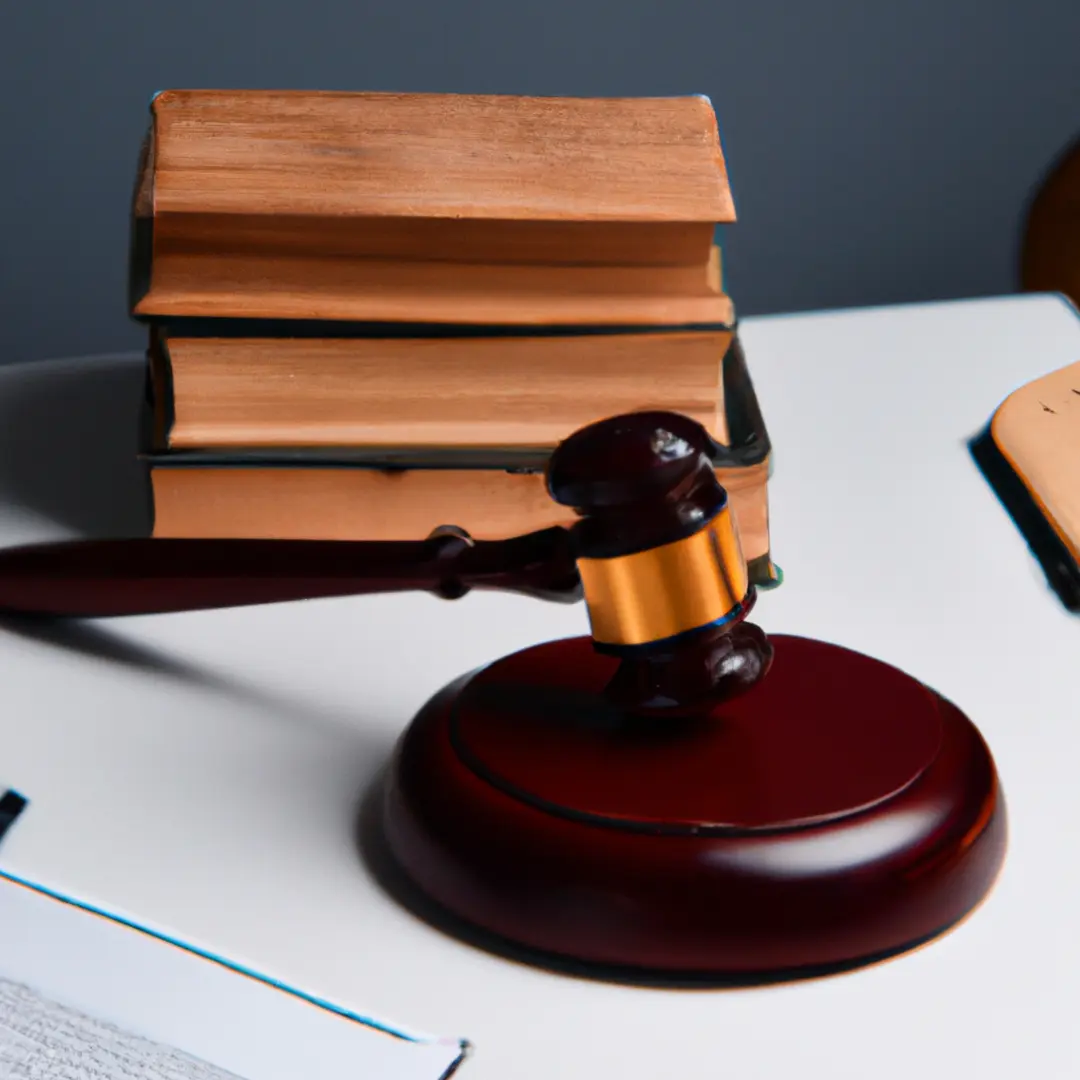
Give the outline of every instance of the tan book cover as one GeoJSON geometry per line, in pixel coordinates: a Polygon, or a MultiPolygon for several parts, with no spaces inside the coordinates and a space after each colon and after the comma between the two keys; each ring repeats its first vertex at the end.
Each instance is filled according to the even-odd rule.
{"type": "Polygon", "coordinates": [[[712,240],[715,225],[735,218],[713,107],[705,97],[625,98],[550,98],[489,95],[170,90],[155,96],[135,189],[130,300],[135,316],[503,324],[713,325],[733,322],[730,300],[720,292],[712,240]]]}
{"type": "Polygon", "coordinates": [[[433,338],[237,338],[156,336],[150,350],[157,406],[157,444],[160,449],[347,447],[398,445],[551,448],[574,431],[607,416],[650,409],[677,411],[701,423],[722,443],[728,442],[721,376],[722,362],[732,339],[730,330],[615,334],[433,338]]]}
{"type": "MultiPolygon", "coordinates": [[[[477,539],[497,539],[573,522],[573,514],[549,498],[542,473],[494,469],[380,469],[321,465],[267,466],[166,464],[163,460],[151,465],[155,537],[406,540],[423,539],[439,526],[458,526],[477,539]]],[[[728,492],[744,552],[756,585],[774,584],[778,574],[770,559],[767,487],[769,461],[748,467],[718,467],[717,477],[728,492]]]]}
{"type": "Polygon", "coordinates": [[[1030,382],[1010,395],[995,412],[987,430],[971,443],[975,459],[1028,542],[1058,597],[1072,610],[1080,611],[1080,362],[1030,382]]]}

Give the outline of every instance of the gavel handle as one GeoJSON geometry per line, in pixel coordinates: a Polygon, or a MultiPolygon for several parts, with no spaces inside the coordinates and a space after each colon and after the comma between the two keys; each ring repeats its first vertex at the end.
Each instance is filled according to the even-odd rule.
{"type": "Polygon", "coordinates": [[[428,591],[452,600],[475,588],[506,590],[551,600],[574,601],[582,597],[568,530],[557,527],[506,540],[474,542],[451,533],[413,542],[270,540],[138,539],[63,542],[0,550],[0,613],[60,617],[107,617],[214,609],[305,599],[403,591],[428,591]]]}

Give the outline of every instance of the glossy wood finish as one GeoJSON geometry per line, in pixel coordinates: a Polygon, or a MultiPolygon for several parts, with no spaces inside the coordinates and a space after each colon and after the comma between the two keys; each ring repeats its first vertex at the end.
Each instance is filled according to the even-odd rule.
{"type": "Polygon", "coordinates": [[[575,510],[580,517],[572,528],[580,555],[591,558],[611,558],[670,544],[702,530],[727,502],[727,494],[718,482],[711,462],[718,448],[702,424],[681,414],[657,410],[642,411],[595,422],[569,435],[554,449],[547,467],[547,482],[552,499],[575,510]]]}
{"type": "Polygon", "coordinates": [[[642,719],[652,716],[665,722],[676,721],[693,724],[704,709],[733,699],[757,684],[769,672],[774,656],[772,642],[759,627],[743,621],[753,608],[756,596],[752,588],[739,610],[728,622],[671,640],[664,646],[622,649],[593,642],[596,649],[618,658],[619,663],[603,691],[607,702],[642,719]]]}
{"type": "Polygon", "coordinates": [[[837,664],[832,646],[805,640],[795,649],[779,638],[771,677],[721,708],[672,719],[667,713],[644,718],[608,704],[605,690],[615,673],[573,640],[555,642],[497,661],[473,679],[456,703],[450,732],[457,754],[477,772],[520,799],[601,824],[682,834],[771,831],[836,820],[890,799],[926,770],[940,751],[943,725],[931,691],[897,670],[873,660],[846,656],[830,683],[829,663],[837,664]],[[874,696],[872,709],[850,709],[848,696],[870,685],[874,696]],[[543,670],[559,672],[557,688],[537,683],[543,670]]]}
{"type": "Polygon", "coordinates": [[[773,670],[738,698],[684,719],[636,715],[614,706],[605,690],[618,665],[582,638],[538,646],[453,683],[424,707],[397,747],[387,783],[383,816],[388,844],[407,875],[443,909],[496,938],[559,961],[683,976],[756,979],[853,965],[907,948],[951,926],[981,900],[995,879],[1005,851],[1005,811],[990,753],[973,725],[957,708],[900,671],[851,651],[806,639],[776,636],[773,670]]]}
{"type": "Polygon", "coordinates": [[[447,599],[457,599],[474,587],[518,592],[548,600],[574,602],[582,595],[567,531],[558,527],[504,541],[474,542],[452,531],[418,542],[359,542],[337,541],[130,539],[36,545],[0,551],[0,612],[25,615],[103,617],[190,611],[325,597],[417,590],[433,592],[447,599]]]}

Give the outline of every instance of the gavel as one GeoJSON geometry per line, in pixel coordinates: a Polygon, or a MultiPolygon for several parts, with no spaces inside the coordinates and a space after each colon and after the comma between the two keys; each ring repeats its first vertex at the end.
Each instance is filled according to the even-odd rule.
{"type": "Polygon", "coordinates": [[[573,434],[555,449],[546,468],[551,498],[571,509],[578,519],[570,528],[555,527],[504,540],[476,541],[450,525],[421,541],[131,539],[37,545],[0,551],[0,611],[49,616],[108,617],[188,611],[323,597],[421,590],[454,600],[474,589],[505,590],[555,602],[586,601],[595,647],[624,658],[611,688],[613,699],[628,707],[677,709],[723,699],[752,685],[767,670],[772,651],[763,632],[742,622],[755,602],[731,509],[711,463],[718,450],[705,428],[685,416],[661,412],[643,412],[600,421],[573,434]]]}
{"type": "Polygon", "coordinates": [[[39,545],[0,552],[0,610],[26,615],[99,617],[182,611],[355,594],[424,589],[451,600],[473,589],[503,589],[555,601],[585,600],[592,635],[535,645],[461,677],[434,695],[405,729],[390,760],[380,802],[381,835],[396,866],[451,926],[487,947],[536,963],[625,979],[760,981],[843,970],[903,952],[952,928],[988,894],[1004,858],[1007,820],[993,759],[976,728],[957,706],[902,671],[855,651],[808,638],[765,633],[745,620],[756,600],[730,505],[712,467],[713,441],[701,425],[674,413],[643,412],[600,421],[569,436],[548,459],[546,486],[573,524],[503,540],[477,541],[449,526],[417,542],[138,539],[39,545]]]}

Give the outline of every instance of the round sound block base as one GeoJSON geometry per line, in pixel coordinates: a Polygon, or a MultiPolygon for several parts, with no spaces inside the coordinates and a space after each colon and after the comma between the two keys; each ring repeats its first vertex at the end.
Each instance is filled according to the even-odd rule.
{"type": "Polygon", "coordinates": [[[588,637],[549,643],[507,657],[446,687],[421,710],[395,749],[383,797],[382,822],[390,851],[407,876],[438,907],[484,936],[555,964],[693,980],[752,981],[847,968],[880,959],[926,941],[956,923],[984,897],[997,875],[1005,852],[1005,811],[991,755],[975,727],[956,707],[899,670],[849,650],[812,640],[776,635],[773,669],[750,693],[696,717],[662,720],[628,716],[607,703],[603,692],[618,662],[595,651],[588,637]]]}

